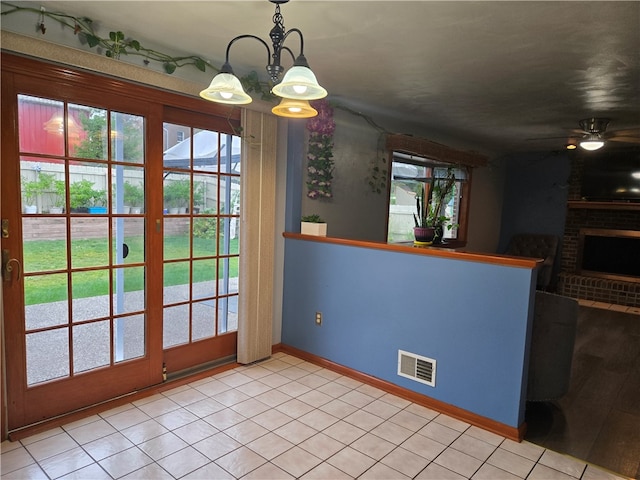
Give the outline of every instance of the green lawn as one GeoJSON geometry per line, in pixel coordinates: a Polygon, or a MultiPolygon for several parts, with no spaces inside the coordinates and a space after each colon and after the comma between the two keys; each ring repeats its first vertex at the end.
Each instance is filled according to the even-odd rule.
{"type": "MultiPolygon", "coordinates": [[[[215,255],[215,243],[209,239],[193,238],[194,261],[165,262],[163,286],[181,285],[189,283],[189,268],[193,266],[193,283],[215,280],[216,259],[197,260],[198,257],[215,255]]],[[[24,242],[24,264],[26,273],[67,269],[66,242],[62,240],[41,241],[24,242]]],[[[66,274],[49,274],[37,276],[25,276],[25,299],[26,305],[46,303],[67,299],[67,287],[66,274]]],[[[100,267],[108,267],[108,239],[83,239],[71,243],[71,268],[100,267]]],[[[76,272],[72,274],[73,298],[79,298],[107,295],[109,291],[109,270],[104,269],[84,272],[76,272]]],[[[164,237],[164,259],[178,260],[188,258],[189,254],[189,237],[185,235],[164,237]]],[[[125,292],[142,290],[144,286],[144,267],[126,267],[122,269],[125,292]]],[[[127,237],[125,241],[129,248],[129,254],[122,264],[126,266],[144,262],[143,236],[127,237]]],[[[228,262],[229,277],[238,277],[238,257],[221,260],[218,266],[219,276],[223,271],[223,262],[228,262]]],[[[238,252],[238,239],[232,239],[229,251],[233,253],[238,252]]],[[[116,254],[114,249],[114,263],[116,254]]]]}

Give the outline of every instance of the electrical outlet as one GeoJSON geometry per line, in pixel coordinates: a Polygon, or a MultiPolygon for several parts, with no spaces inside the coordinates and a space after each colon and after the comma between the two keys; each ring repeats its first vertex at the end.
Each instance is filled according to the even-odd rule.
{"type": "Polygon", "coordinates": [[[315,319],[316,325],[321,325],[322,323],[322,313],[320,312],[316,312],[316,316],[315,319]]]}

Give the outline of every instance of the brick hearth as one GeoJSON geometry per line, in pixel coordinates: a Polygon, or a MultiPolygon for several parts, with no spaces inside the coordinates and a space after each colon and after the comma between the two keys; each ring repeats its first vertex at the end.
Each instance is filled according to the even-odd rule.
{"type": "Polygon", "coordinates": [[[559,278],[558,289],[561,294],[575,298],[600,302],[636,307],[640,307],[640,283],[634,283],[566,273],[561,273],[559,278]]]}
{"type": "Polygon", "coordinates": [[[629,282],[582,275],[577,274],[578,236],[581,228],[597,228],[638,231],[640,227],[640,204],[623,204],[596,202],[582,202],[580,196],[580,181],[583,161],[579,156],[572,160],[572,170],[569,182],[569,205],[565,227],[560,264],[560,270],[557,287],[558,293],[575,298],[635,307],[640,307],[640,282],[629,282]]]}

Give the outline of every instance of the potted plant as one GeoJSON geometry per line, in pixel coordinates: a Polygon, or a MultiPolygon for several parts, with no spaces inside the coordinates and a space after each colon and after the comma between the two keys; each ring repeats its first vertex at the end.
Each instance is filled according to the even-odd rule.
{"type": "Polygon", "coordinates": [[[37,213],[37,197],[39,189],[37,181],[29,181],[23,176],[21,179],[22,187],[22,191],[24,195],[24,213],[31,214],[37,213]]]}
{"type": "Polygon", "coordinates": [[[106,213],[106,204],[107,200],[105,190],[95,190],[93,183],[85,179],[74,182],[69,186],[70,203],[70,207],[73,213],[106,213]]]}
{"type": "Polygon", "coordinates": [[[91,204],[88,209],[89,213],[96,214],[100,214],[107,213],[107,207],[106,209],[107,201],[107,196],[105,190],[93,190],[91,200],[91,204]]]}
{"type": "Polygon", "coordinates": [[[326,236],[327,230],[327,224],[319,215],[315,214],[309,214],[311,215],[301,216],[301,234],[320,236],[326,236]]]}
{"type": "Polygon", "coordinates": [[[201,208],[204,209],[205,205],[205,196],[206,188],[204,183],[200,183],[196,184],[194,181],[193,198],[193,213],[198,214],[201,208]]]}
{"type": "Polygon", "coordinates": [[[51,205],[49,208],[49,214],[59,214],[63,212],[65,206],[66,198],[66,188],[64,180],[53,180],[53,190],[51,193],[51,205]]]}
{"type": "Polygon", "coordinates": [[[70,208],[73,213],[87,213],[89,205],[90,205],[93,193],[93,183],[87,180],[79,180],[81,181],[76,181],[70,184],[69,188],[70,202],[70,208]]]}
{"type": "Polygon", "coordinates": [[[38,209],[38,202],[40,202],[42,211],[47,211],[50,213],[62,213],[62,208],[64,205],[65,196],[64,181],[56,179],[55,173],[48,173],[38,172],[36,180],[28,181],[22,176],[22,186],[25,199],[25,213],[37,213],[38,209]]]}
{"type": "Polygon", "coordinates": [[[38,186],[43,205],[43,210],[55,214],[62,213],[62,208],[64,207],[65,197],[65,182],[62,180],[57,180],[55,174],[51,173],[44,173],[40,172],[38,178],[38,186]]]}
{"type": "Polygon", "coordinates": [[[130,212],[136,214],[141,213],[141,207],[143,206],[144,198],[144,192],[142,186],[138,184],[133,184],[128,181],[124,181],[124,188],[123,199],[126,206],[130,207],[130,212]]]}
{"type": "Polygon", "coordinates": [[[448,168],[446,177],[442,178],[432,178],[428,184],[428,188],[423,186],[419,195],[416,196],[416,214],[414,214],[414,234],[416,242],[421,243],[441,243],[445,226],[449,229],[453,227],[445,211],[447,201],[453,191],[455,184],[455,175],[452,168],[448,168]]]}
{"type": "Polygon", "coordinates": [[[164,199],[166,204],[169,209],[169,213],[173,214],[186,212],[186,208],[189,204],[191,190],[190,179],[181,179],[167,182],[164,187],[164,199]]]}
{"type": "Polygon", "coordinates": [[[431,204],[432,208],[431,217],[431,221],[434,227],[435,231],[433,243],[442,243],[445,228],[450,229],[457,225],[451,223],[451,219],[446,213],[446,209],[447,203],[451,200],[451,196],[454,190],[456,181],[454,172],[452,168],[448,167],[446,177],[434,180],[432,190],[432,200],[431,204]]]}
{"type": "Polygon", "coordinates": [[[430,206],[430,202],[425,200],[425,188],[423,185],[420,195],[416,195],[416,212],[414,215],[414,235],[416,244],[427,243],[431,243],[435,234],[435,229],[431,223],[430,206]]]}

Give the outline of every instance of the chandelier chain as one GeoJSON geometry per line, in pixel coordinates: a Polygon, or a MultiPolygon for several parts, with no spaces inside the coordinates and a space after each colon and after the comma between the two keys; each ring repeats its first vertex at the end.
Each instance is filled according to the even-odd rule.
{"type": "Polygon", "coordinates": [[[275,12],[273,16],[273,23],[280,26],[284,31],[284,19],[281,13],[279,4],[277,4],[275,8],[275,12]]]}

